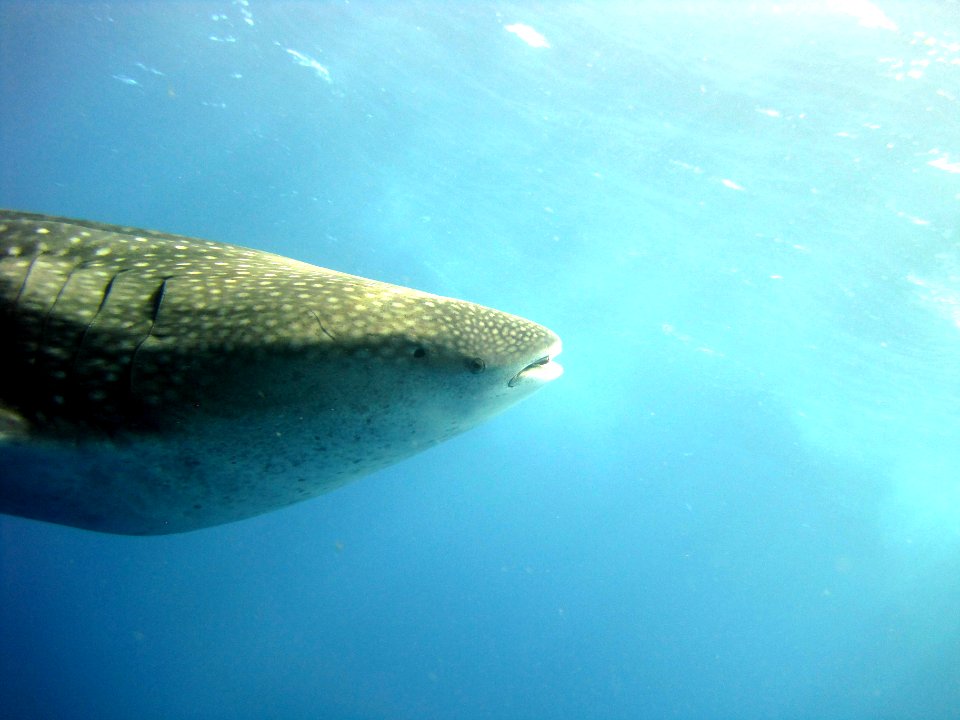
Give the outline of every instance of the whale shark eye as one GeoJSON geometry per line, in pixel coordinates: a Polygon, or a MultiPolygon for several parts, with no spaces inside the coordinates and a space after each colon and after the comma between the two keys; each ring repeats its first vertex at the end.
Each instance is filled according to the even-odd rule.
{"type": "Polygon", "coordinates": [[[426,356],[426,351],[424,347],[419,346],[414,349],[412,354],[414,358],[420,359],[426,356]]]}
{"type": "Polygon", "coordinates": [[[484,360],[478,357],[474,357],[476,358],[471,358],[466,361],[467,368],[474,374],[478,374],[484,371],[486,366],[484,360]]]}

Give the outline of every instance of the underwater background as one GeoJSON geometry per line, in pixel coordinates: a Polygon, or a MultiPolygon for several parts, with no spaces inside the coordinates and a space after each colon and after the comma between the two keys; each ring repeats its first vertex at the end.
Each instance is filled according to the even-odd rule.
{"type": "Polygon", "coordinates": [[[485,426],[326,496],[251,520],[182,535],[131,539],[0,515],[0,713],[7,718],[633,719],[638,718],[960,719],[960,4],[940,2],[439,2],[32,2],[0,0],[0,206],[162,230],[256,247],[335,269],[490,305],[543,323],[563,337],[565,376],[485,426]]]}

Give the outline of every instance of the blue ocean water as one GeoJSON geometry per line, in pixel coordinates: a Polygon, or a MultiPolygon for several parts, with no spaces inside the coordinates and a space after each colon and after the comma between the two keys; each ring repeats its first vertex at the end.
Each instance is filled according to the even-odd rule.
{"type": "Polygon", "coordinates": [[[335,718],[339,719],[752,718],[960,719],[960,6],[955,2],[438,2],[1,2],[0,7],[0,206],[208,237],[276,252],[328,267],[490,305],[540,321],[563,337],[565,376],[509,412],[457,439],[319,499],[251,520],[184,535],[132,539],[0,516],[0,715],[11,718],[335,718]]]}

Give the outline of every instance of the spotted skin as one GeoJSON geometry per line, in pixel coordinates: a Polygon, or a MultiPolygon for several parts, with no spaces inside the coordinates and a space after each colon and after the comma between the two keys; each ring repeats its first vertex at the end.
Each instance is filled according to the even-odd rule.
{"type": "Polygon", "coordinates": [[[161,534],[193,530],[249,517],[316,496],[436,444],[489,418],[559,375],[560,340],[543,326],[490,308],[332,271],[256,250],[151,231],[0,210],[0,337],[4,338],[4,372],[0,373],[0,512],[101,531],[128,534],[161,534]]]}

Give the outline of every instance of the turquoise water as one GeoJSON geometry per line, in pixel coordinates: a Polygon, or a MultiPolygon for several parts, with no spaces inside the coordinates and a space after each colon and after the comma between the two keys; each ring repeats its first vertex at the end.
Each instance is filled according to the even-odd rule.
{"type": "Polygon", "coordinates": [[[488,425],[325,497],[252,520],[185,535],[142,539],[102,535],[10,517],[0,517],[0,706],[10,718],[924,718],[960,718],[960,102],[960,5],[954,2],[636,3],[358,2],[2,2],[0,6],[0,206],[208,237],[277,252],[340,270],[483,303],[542,322],[563,337],[565,376],[488,425]]]}

